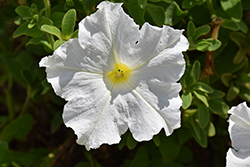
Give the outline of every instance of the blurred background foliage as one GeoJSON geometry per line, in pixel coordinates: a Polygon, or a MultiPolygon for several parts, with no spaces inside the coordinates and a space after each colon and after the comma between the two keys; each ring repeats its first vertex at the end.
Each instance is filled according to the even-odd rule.
{"type": "Polygon", "coordinates": [[[152,141],[138,143],[133,139],[130,132],[125,133],[122,137],[120,144],[111,146],[103,145],[98,149],[87,152],[83,146],[76,145],[76,137],[71,129],[65,127],[61,117],[65,101],[55,95],[50,85],[46,80],[44,69],[38,67],[38,63],[42,57],[53,53],[56,48],[69,39],[78,37],[78,22],[85,17],[96,11],[96,7],[102,0],[0,0],[1,11],[0,16],[0,167],[65,167],[110,167],[114,166],[127,167],[195,167],[199,166],[206,167],[225,167],[225,158],[227,150],[231,145],[227,129],[227,112],[231,106],[236,105],[243,101],[250,102],[250,71],[249,67],[250,43],[250,5],[249,0],[115,0],[111,2],[123,2],[124,11],[133,18],[137,24],[141,25],[145,22],[158,26],[168,25],[180,29],[185,29],[184,34],[190,42],[190,49],[184,53],[187,64],[185,73],[180,81],[182,88],[181,97],[183,101],[182,112],[182,127],[168,137],[162,132],[154,137],[152,141]]]}

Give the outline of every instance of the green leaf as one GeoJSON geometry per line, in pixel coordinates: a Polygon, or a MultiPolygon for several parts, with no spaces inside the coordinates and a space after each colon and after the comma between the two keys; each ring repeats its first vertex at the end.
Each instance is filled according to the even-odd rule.
{"type": "Polygon", "coordinates": [[[207,4],[203,4],[201,5],[196,5],[189,9],[188,12],[188,18],[194,22],[195,24],[200,25],[205,25],[211,22],[211,11],[208,9],[207,4]]]}
{"type": "Polygon", "coordinates": [[[139,3],[140,8],[144,9],[146,7],[147,1],[148,0],[138,0],[138,5],[139,3]]]}
{"type": "Polygon", "coordinates": [[[225,95],[225,93],[219,90],[215,90],[215,88],[213,92],[209,94],[209,99],[219,99],[224,97],[225,95]]]}
{"type": "Polygon", "coordinates": [[[234,75],[230,73],[224,73],[223,75],[222,73],[221,79],[222,83],[226,86],[229,87],[231,84],[232,79],[233,81],[234,75]]]}
{"type": "Polygon", "coordinates": [[[54,48],[55,50],[65,42],[65,41],[60,40],[56,40],[54,44],[54,48]]]}
{"type": "Polygon", "coordinates": [[[78,29],[74,32],[73,33],[70,38],[78,38],[78,29]]]}
{"type": "Polygon", "coordinates": [[[184,9],[188,9],[196,5],[200,5],[204,3],[206,0],[185,0],[182,2],[182,6],[184,9]]]}
{"type": "Polygon", "coordinates": [[[192,162],[194,156],[192,151],[191,148],[190,148],[186,146],[182,146],[180,152],[176,161],[182,164],[184,164],[192,162]]]}
{"type": "Polygon", "coordinates": [[[40,30],[37,26],[32,27],[34,28],[29,29],[28,26],[29,22],[26,22],[24,23],[16,29],[16,30],[13,34],[13,38],[16,38],[22,35],[25,35],[34,37],[38,37],[42,36],[44,32],[40,30]]]}
{"type": "Polygon", "coordinates": [[[195,122],[193,117],[192,117],[191,117],[188,119],[189,123],[189,128],[191,132],[192,135],[199,145],[203,147],[204,148],[208,147],[207,146],[207,136],[203,129],[202,130],[200,126],[196,121],[195,122]]]}
{"type": "Polygon", "coordinates": [[[58,112],[54,114],[51,124],[51,132],[52,134],[55,133],[59,128],[61,124],[62,126],[63,121],[62,120],[62,114],[59,112],[58,112]]]}
{"type": "Polygon", "coordinates": [[[234,82],[232,82],[229,88],[227,93],[226,98],[227,101],[231,101],[235,99],[238,95],[240,91],[239,87],[237,87],[237,86],[232,83],[234,82]]]}
{"type": "Polygon", "coordinates": [[[202,82],[196,82],[192,87],[192,89],[201,91],[207,93],[212,93],[213,92],[213,88],[206,84],[202,82]]]}
{"type": "Polygon", "coordinates": [[[128,136],[127,141],[127,145],[130,150],[134,149],[136,147],[137,143],[137,141],[133,138],[131,132],[128,136]]]}
{"type": "Polygon", "coordinates": [[[242,33],[238,32],[231,32],[229,35],[231,40],[235,42],[237,45],[238,46],[240,47],[245,46],[245,47],[249,45],[246,45],[247,41],[246,40],[246,35],[242,33]]]}
{"type": "Polygon", "coordinates": [[[33,16],[30,12],[30,8],[26,6],[18,6],[15,10],[15,12],[25,20],[33,17],[33,16]]]}
{"type": "Polygon", "coordinates": [[[239,30],[239,27],[237,23],[231,20],[224,19],[221,25],[221,26],[230,30],[237,31],[239,30]]]}
{"type": "Polygon", "coordinates": [[[46,25],[52,25],[53,23],[53,21],[46,17],[43,16],[39,18],[38,27],[41,28],[41,26],[46,25]]]}
{"type": "Polygon", "coordinates": [[[95,12],[95,6],[98,4],[95,4],[99,1],[91,0],[84,0],[82,1],[84,9],[87,15],[89,15],[94,12],[95,12]]]}
{"type": "Polygon", "coordinates": [[[44,25],[41,27],[41,31],[42,30],[50,34],[54,35],[60,40],[62,40],[62,36],[61,32],[57,27],[48,25],[44,25]]]}
{"type": "Polygon", "coordinates": [[[53,52],[52,48],[50,44],[44,36],[41,37],[33,38],[31,38],[26,44],[26,45],[35,44],[33,45],[38,45],[42,44],[44,46],[45,50],[49,52],[53,52]]]}
{"type": "Polygon", "coordinates": [[[198,80],[200,73],[200,65],[199,61],[196,60],[192,66],[188,64],[186,69],[185,72],[184,76],[181,78],[181,82],[187,87],[187,86],[191,86],[198,80]]]}
{"type": "Polygon", "coordinates": [[[199,61],[197,60],[196,59],[192,67],[192,71],[191,71],[195,78],[195,81],[198,81],[200,74],[200,66],[201,66],[199,61]]]}
{"type": "Polygon", "coordinates": [[[235,56],[233,60],[234,65],[235,64],[238,64],[242,62],[246,56],[247,52],[247,49],[242,48],[240,47],[235,56]]]}
{"type": "Polygon", "coordinates": [[[133,160],[129,166],[127,167],[148,167],[149,165],[149,156],[147,148],[145,146],[141,146],[143,147],[140,147],[135,156],[133,160]]]}
{"type": "Polygon", "coordinates": [[[240,21],[242,17],[243,12],[242,9],[241,0],[220,0],[221,5],[223,9],[231,18],[232,19],[236,21],[240,21]]]}
{"type": "Polygon", "coordinates": [[[216,100],[211,99],[211,100],[208,101],[209,105],[209,109],[215,114],[222,116],[223,118],[226,117],[227,117],[227,113],[229,109],[228,105],[226,103],[216,100]]]}
{"type": "Polygon", "coordinates": [[[9,116],[0,116],[0,123],[2,124],[3,122],[3,124],[8,122],[10,120],[9,116]]]}
{"type": "Polygon", "coordinates": [[[62,33],[63,39],[68,40],[69,38],[73,32],[75,27],[76,17],[76,13],[75,9],[70,9],[64,16],[62,22],[62,33]]]}
{"type": "Polygon", "coordinates": [[[131,15],[137,24],[138,23],[140,25],[142,25],[145,21],[144,17],[145,11],[145,7],[143,8],[141,8],[141,4],[140,4],[139,0],[129,0],[128,3],[128,10],[131,15]]]}
{"type": "Polygon", "coordinates": [[[200,127],[203,129],[207,126],[210,120],[210,114],[208,109],[204,104],[200,103],[198,105],[198,118],[200,127]]]}
{"type": "Polygon", "coordinates": [[[216,130],[213,123],[211,122],[209,122],[208,126],[204,129],[209,137],[211,137],[215,136],[216,132],[216,130]]]}
{"type": "Polygon", "coordinates": [[[245,35],[243,33],[237,32],[233,32],[231,33],[230,34],[230,39],[236,43],[239,48],[239,49],[236,55],[233,60],[234,65],[235,64],[238,64],[243,61],[243,60],[246,56],[248,50],[249,44],[248,46],[248,42],[245,35]]]}
{"type": "Polygon", "coordinates": [[[246,74],[239,75],[237,76],[237,80],[236,80],[239,84],[242,83],[240,84],[246,83],[250,83],[250,73],[246,74]]]}
{"type": "Polygon", "coordinates": [[[186,111],[185,109],[185,114],[190,115],[192,115],[198,111],[198,109],[187,109],[186,111]]]}
{"type": "Polygon", "coordinates": [[[174,134],[170,136],[166,137],[163,133],[161,135],[160,133],[161,143],[159,147],[160,152],[162,156],[164,162],[167,163],[174,161],[178,156],[180,151],[181,146],[179,142],[178,141],[178,136],[174,134]]]}
{"type": "Polygon", "coordinates": [[[146,10],[152,18],[156,24],[156,25],[161,27],[162,26],[163,26],[165,19],[165,11],[164,13],[163,7],[155,5],[148,3],[147,2],[146,10]]]}
{"type": "Polygon", "coordinates": [[[19,164],[22,165],[27,166],[31,166],[32,164],[32,166],[36,164],[38,160],[37,157],[31,154],[29,154],[21,152],[12,151],[11,154],[12,152],[13,157],[13,161],[14,161],[19,164]]]}
{"type": "Polygon", "coordinates": [[[66,2],[69,6],[73,7],[75,5],[73,1],[74,0],[66,0],[66,2]]]}
{"type": "Polygon", "coordinates": [[[33,3],[31,5],[30,12],[33,16],[34,15],[39,13],[37,7],[35,3],[33,3]]]}
{"type": "Polygon", "coordinates": [[[153,140],[156,146],[159,147],[160,145],[160,139],[159,135],[155,135],[153,138],[153,140]]]}
{"type": "Polygon", "coordinates": [[[208,107],[209,107],[208,101],[207,98],[203,92],[197,91],[193,91],[194,95],[202,102],[208,107]]]}
{"type": "Polygon", "coordinates": [[[192,85],[196,82],[194,75],[194,73],[192,71],[192,66],[189,64],[188,64],[185,70],[185,72],[182,78],[181,77],[181,82],[184,87],[188,87],[192,85]]]}
{"type": "Polygon", "coordinates": [[[208,50],[208,49],[211,45],[212,44],[204,39],[202,40],[201,41],[197,43],[196,49],[200,51],[204,51],[208,50]]]}
{"type": "Polygon", "coordinates": [[[9,37],[4,30],[0,30],[0,50],[10,50],[10,39],[9,41],[10,38],[9,37]]]}
{"type": "Polygon", "coordinates": [[[41,84],[42,84],[42,85],[44,88],[41,94],[42,95],[43,95],[48,92],[51,88],[51,86],[48,82],[47,79],[44,79],[41,84]]]}
{"type": "MultiPolygon", "coordinates": [[[[166,164],[167,166],[168,167],[186,167],[184,166],[178,162],[171,162],[166,164]]],[[[164,167],[165,167],[165,166],[164,165],[164,167]]]]}
{"type": "Polygon", "coordinates": [[[128,135],[131,135],[129,134],[130,132],[131,131],[127,131],[126,133],[122,135],[121,140],[118,145],[118,149],[120,150],[124,149],[122,148],[127,145],[128,135]]]}
{"type": "Polygon", "coordinates": [[[9,152],[8,143],[6,142],[0,142],[0,165],[7,164],[5,165],[9,165],[12,161],[12,155],[10,151],[9,152]]]}
{"type": "Polygon", "coordinates": [[[221,43],[218,39],[214,39],[210,38],[205,40],[209,42],[212,44],[208,47],[208,51],[214,51],[218,49],[221,45],[221,43]]]}
{"type": "Polygon", "coordinates": [[[23,69],[27,69],[27,68],[34,60],[32,56],[29,52],[25,51],[22,51],[18,53],[19,54],[15,56],[7,52],[5,56],[5,59],[4,64],[6,67],[6,68],[11,75],[19,84],[24,85],[25,85],[25,82],[22,75],[21,76],[21,72],[23,69]]]}
{"type": "Polygon", "coordinates": [[[185,14],[186,13],[182,11],[179,6],[174,0],[167,8],[165,11],[165,19],[164,24],[172,26],[179,22],[184,16],[185,14]]]}
{"type": "Polygon", "coordinates": [[[92,167],[90,163],[86,162],[79,162],[73,167],[92,167]]]}
{"type": "Polygon", "coordinates": [[[178,140],[181,145],[185,143],[186,141],[192,137],[192,136],[188,128],[182,126],[181,128],[177,130],[178,138],[178,140]]]}
{"type": "Polygon", "coordinates": [[[31,73],[31,72],[25,69],[21,71],[21,74],[23,78],[28,86],[32,87],[36,84],[34,78],[31,73]]]}
{"type": "Polygon", "coordinates": [[[187,109],[191,104],[192,100],[192,93],[188,91],[184,91],[184,92],[181,97],[181,98],[183,102],[182,107],[183,109],[187,109]]]}
{"type": "Polygon", "coordinates": [[[32,116],[30,115],[26,115],[19,117],[11,122],[7,125],[4,128],[0,135],[0,140],[5,141],[10,141],[15,138],[16,139],[20,140],[25,136],[26,136],[31,129],[32,127],[32,116]]]}
{"type": "Polygon", "coordinates": [[[250,102],[250,90],[245,87],[240,87],[240,91],[239,95],[240,97],[248,102],[250,102]]]}
{"type": "Polygon", "coordinates": [[[31,20],[31,21],[28,25],[29,30],[30,29],[33,28],[36,24],[37,23],[33,21],[35,20],[31,20]]]}
{"type": "Polygon", "coordinates": [[[250,9],[250,5],[249,0],[241,0],[243,10],[249,10],[250,9]]]}
{"type": "Polygon", "coordinates": [[[147,1],[154,2],[160,2],[163,1],[161,2],[171,3],[173,1],[171,0],[149,0],[147,1]]]}
{"type": "Polygon", "coordinates": [[[242,32],[246,34],[248,30],[248,28],[245,22],[244,23],[242,19],[240,22],[237,22],[238,26],[242,32]]]}
{"type": "Polygon", "coordinates": [[[196,28],[193,22],[191,21],[188,22],[187,30],[187,34],[188,38],[194,36],[195,32],[195,28],[196,28]]]}
{"type": "Polygon", "coordinates": [[[62,24],[62,20],[64,16],[64,13],[58,12],[54,12],[53,14],[52,12],[51,19],[53,21],[53,25],[58,28],[60,28],[62,24]]]}
{"type": "Polygon", "coordinates": [[[210,26],[206,25],[205,25],[198,27],[195,31],[195,33],[193,37],[194,40],[196,40],[201,36],[207,34],[210,30],[211,29],[210,26]]]}

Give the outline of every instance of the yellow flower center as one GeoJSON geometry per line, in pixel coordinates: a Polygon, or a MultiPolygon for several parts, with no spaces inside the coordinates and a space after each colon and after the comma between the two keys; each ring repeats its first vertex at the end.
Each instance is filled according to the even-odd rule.
{"type": "Polygon", "coordinates": [[[129,77],[131,73],[131,69],[126,65],[122,63],[118,63],[120,64],[116,64],[113,68],[113,70],[107,73],[107,78],[113,83],[118,83],[123,82],[127,80],[128,80],[129,77]]]}

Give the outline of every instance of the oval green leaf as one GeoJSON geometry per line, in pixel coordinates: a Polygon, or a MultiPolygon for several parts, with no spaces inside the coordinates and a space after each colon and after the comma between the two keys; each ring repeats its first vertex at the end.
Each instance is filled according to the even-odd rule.
{"type": "Polygon", "coordinates": [[[203,129],[207,126],[210,120],[210,114],[208,109],[204,104],[200,103],[198,105],[198,118],[200,127],[203,129]]]}
{"type": "Polygon", "coordinates": [[[73,32],[75,27],[76,17],[76,10],[74,9],[70,9],[64,16],[62,22],[62,35],[64,40],[68,40],[71,35],[73,32]]]}

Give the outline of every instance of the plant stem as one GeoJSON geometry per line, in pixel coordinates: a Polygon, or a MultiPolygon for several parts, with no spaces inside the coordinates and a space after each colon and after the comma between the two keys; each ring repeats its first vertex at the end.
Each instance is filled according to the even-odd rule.
{"type": "Polygon", "coordinates": [[[214,9],[212,0],[207,0],[206,3],[207,1],[207,6],[209,10],[213,20],[217,17],[216,14],[216,10],[214,9]]]}
{"type": "Polygon", "coordinates": [[[50,5],[50,1],[48,0],[44,0],[45,10],[45,16],[48,18],[50,18],[51,10],[50,5]]]}
{"type": "MultiPolygon", "coordinates": [[[[42,0],[44,1],[45,9],[45,16],[48,18],[50,18],[51,10],[50,1],[48,0],[42,0]]],[[[52,50],[54,51],[54,39],[52,35],[47,33],[46,34],[47,38],[49,42],[51,45],[52,50]]]]}
{"type": "Polygon", "coordinates": [[[11,76],[9,76],[8,85],[7,90],[5,92],[6,96],[6,100],[8,108],[8,109],[10,120],[13,120],[14,118],[14,112],[13,103],[11,91],[13,83],[13,80],[11,76]]]}
{"type": "MultiPolygon", "coordinates": [[[[219,75],[215,72],[214,67],[214,51],[207,51],[206,58],[205,68],[201,75],[200,79],[206,83],[210,82],[209,81],[210,75],[217,75],[217,76],[219,75]]],[[[213,29],[211,38],[213,39],[217,39],[219,34],[220,24],[221,26],[222,19],[218,17],[219,18],[216,18],[213,22],[213,29]]]]}
{"type": "Polygon", "coordinates": [[[20,115],[19,113],[20,116],[24,114],[26,111],[28,107],[30,99],[30,94],[29,96],[30,92],[30,88],[28,86],[27,94],[26,98],[21,110],[20,115]]]}

